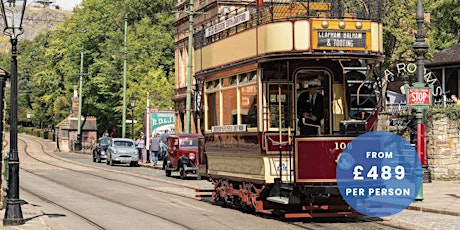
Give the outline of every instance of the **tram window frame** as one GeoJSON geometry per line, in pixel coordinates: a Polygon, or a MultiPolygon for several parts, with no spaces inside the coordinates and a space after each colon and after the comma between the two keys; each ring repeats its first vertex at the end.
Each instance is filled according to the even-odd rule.
{"type": "Polygon", "coordinates": [[[266,114],[266,124],[267,130],[272,131],[279,130],[278,124],[279,124],[277,119],[279,115],[278,114],[279,112],[277,108],[276,111],[272,112],[272,109],[279,107],[279,103],[277,99],[278,97],[278,86],[280,85],[286,88],[281,90],[282,94],[281,96],[285,96],[285,98],[282,102],[282,110],[286,111],[286,109],[289,114],[289,109],[291,110],[289,115],[284,112],[282,113],[282,117],[286,117],[289,123],[284,122],[282,125],[281,130],[290,128],[293,129],[294,127],[294,119],[295,115],[293,110],[294,106],[294,102],[293,97],[294,97],[293,90],[294,85],[291,83],[281,82],[283,83],[277,82],[279,83],[271,82],[267,82],[265,88],[266,95],[267,99],[264,114],[266,114]],[[272,85],[275,89],[270,89],[272,85]],[[289,101],[290,105],[287,104],[289,101]],[[275,98],[275,100],[272,99],[275,98]]]}
{"type": "Polygon", "coordinates": [[[259,117],[257,107],[258,97],[257,70],[247,72],[223,77],[222,78],[205,81],[206,88],[204,89],[205,101],[205,107],[207,108],[205,111],[205,131],[210,131],[212,126],[233,125],[247,125],[247,131],[257,131],[258,121],[259,117]],[[250,105],[253,105],[254,103],[251,104],[251,97],[256,106],[254,108],[242,109],[243,97],[241,90],[246,87],[255,87],[253,95],[247,95],[250,105]],[[232,90],[236,90],[236,109],[231,109],[225,108],[224,104],[230,103],[224,95],[232,90]],[[253,111],[255,109],[256,121],[243,117],[245,116],[249,116],[249,110],[253,111]],[[224,112],[227,111],[233,114],[231,118],[225,117],[224,112]],[[224,123],[230,119],[231,124],[224,123]],[[215,105],[210,105],[213,101],[215,105]],[[244,121],[252,121],[249,123],[244,121]],[[214,96],[214,99],[210,98],[214,96]]]}

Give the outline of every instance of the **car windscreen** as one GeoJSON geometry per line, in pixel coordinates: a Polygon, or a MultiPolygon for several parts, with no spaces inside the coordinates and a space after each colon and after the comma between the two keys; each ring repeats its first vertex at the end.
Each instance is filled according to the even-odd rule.
{"type": "Polygon", "coordinates": [[[114,141],[114,146],[121,147],[134,147],[134,142],[128,141],[114,141]]]}
{"type": "Polygon", "coordinates": [[[179,140],[179,144],[181,148],[193,148],[198,147],[198,139],[196,138],[184,138],[179,140]]]}
{"type": "Polygon", "coordinates": [[[100,145],[109,145],[110,141],[109,139],[101,139],[100,141],[100,145]]]}

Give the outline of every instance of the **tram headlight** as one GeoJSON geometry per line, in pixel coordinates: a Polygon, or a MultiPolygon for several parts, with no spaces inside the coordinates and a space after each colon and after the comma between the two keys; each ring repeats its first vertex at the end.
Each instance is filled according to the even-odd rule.
{"type": "Polygon", "coordinates": [[[194,153],[190,153],[189,155],[189,159],[193,161],[195,158],[195,154],[194,153]]]}

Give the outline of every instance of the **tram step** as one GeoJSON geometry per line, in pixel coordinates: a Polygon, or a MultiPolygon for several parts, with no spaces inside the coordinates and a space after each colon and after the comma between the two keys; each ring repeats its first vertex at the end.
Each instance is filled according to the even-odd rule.
{"type": "Polygon", "coordinates": [[[288,197],[284,197],[274,196],[272,197],[267,197],[267,200],[273,202],[283,204],[289,204],[289,199],[288,197]]]}

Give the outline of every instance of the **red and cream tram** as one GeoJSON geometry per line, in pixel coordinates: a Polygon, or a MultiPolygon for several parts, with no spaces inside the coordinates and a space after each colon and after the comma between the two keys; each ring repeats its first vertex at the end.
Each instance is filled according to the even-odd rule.
{"type": "Polygon", "coordinates": [[[381,1],[366,1],[355,6],[355,1],[286,1],[259,1],[244,1],[243,5],[227,5],[231,9],[224,19],[215,18],[204,24],[201,31],[195,32],[195,43],[194,60],[195,76],[202,84],[202,105],[203,117],[201,121],[204,137],[204,146],[199,153],[200,165],[200,174],[209,176],[215,187],[212,198],[215,202],[249,211],[281,214],[287,218],[335,216],[349,216],[357,214],[344,201],[340,195],[335,178],[337,158],[346,145],[359,134],[376,129],[379,106],[379,78],[373,74],[373,69],[383,61],[382,26],[380,19],[381,1]],[[314,133],[303,134],[299,127],[303,121],[301,94],[306,91],[313,86],[321,99],[321,116],[313,127],[314,133]]]}

